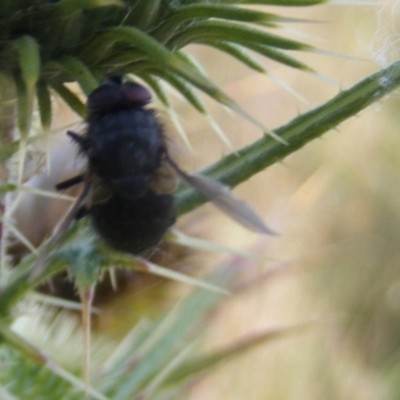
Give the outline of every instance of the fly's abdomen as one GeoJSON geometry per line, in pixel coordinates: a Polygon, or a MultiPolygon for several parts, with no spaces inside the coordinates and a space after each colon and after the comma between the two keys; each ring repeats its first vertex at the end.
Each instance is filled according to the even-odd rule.
{"type": "Polygon", "coordinates": [[[168,195],[158,195],[149,190],[147,193],[139,198],[131,200],[115,195],[106,202],[101,204],[96,205],[91,208],[91,215],[92,223],[95,229],[108,244],[117,250],[134,254],[138,254],[147,249],[156,245],[161,241],[169,227],[173,225],[175,221],[175,210],[173,197],[168,195]]]}

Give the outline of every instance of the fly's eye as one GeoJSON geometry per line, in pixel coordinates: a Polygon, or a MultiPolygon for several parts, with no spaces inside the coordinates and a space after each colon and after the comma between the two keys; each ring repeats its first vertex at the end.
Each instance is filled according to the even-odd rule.
{"type": "Polygon", "coordinates": [[[99,87],[88,96],[87,107],[89,115],[92,115],[100,113],[105,113],[120,109],[124,110],[143,107],[151,101],[151,92],[143,86],[136,83],[127,82],[122,84],[122,78],[118,77],[109,78],[109,77],[104,84],[99,87]]]}
{"type": "Polygon", "coordinates": [[[87,101],[87,108],[90,114],[92,113],[106,111],[115,107],[122,103],[123,95],[119,86],[106,85],[102,85],[90,94],[87,101]]]}
{"type": "Polygon", "coordinates": [[[151,100],[151,94],[149,90],[143,86],[135,83],[128,82],[124,84],[123,83],[122,88],[124,95],[129,103],[136,104],[139,106],[147,105],[151,100]]]}

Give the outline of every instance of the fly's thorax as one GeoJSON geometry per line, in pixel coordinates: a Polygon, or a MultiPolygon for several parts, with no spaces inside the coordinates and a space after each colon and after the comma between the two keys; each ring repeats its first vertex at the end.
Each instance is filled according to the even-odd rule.
{"type": "Polygon", "coordinates": [[[150,110],[140,109],[109,113],[98,119],[88,124],[87,137],[91,144],[88,154],[89,158],[89,163],[97,174],[108,179],[119,178],[128,175],[146,173],[154,173],[160,166],[162,154],[164,150],[164,137],[162,127],[156,118],[154,112],[150,110]]]}

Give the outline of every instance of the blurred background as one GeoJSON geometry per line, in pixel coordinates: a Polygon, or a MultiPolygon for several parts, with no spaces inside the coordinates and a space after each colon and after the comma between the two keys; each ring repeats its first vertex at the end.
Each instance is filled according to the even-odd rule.
{"type": "MultiPolygon", "coordinates": [[[[239,249],[257,252],[271,259],[265,262],[250,260],[243,265],[243,279],[248,280],[264,271],[272,271],[269,277],[226,302],[210,321],[207,347],[212,350],[257,330],[290,325],[305,321],[315,321],[307,331],[273,342],[221,368],[194,387],[191,399],[238,399],[255,400],[286,399],[371,400],[400,398],[400,227],[400,138],[398,124],[400,93],[396,92],[314,142],[235,189],[235,194],[252,204],[279,236],[261,238],[242,229],[207,205],[186,218],[198,220],[191,232],[201,231],[202,237],[239,249]]],[[[328,5],[303,9],[277,9],[280,14],[308,19],[316,22],[285,25],[288,36],[342,56],[319,54],[295,54],[328,80],[304,73],[264,60],[269,71],[288,85],[306,101],[300,100],[267,77],[254,73],[223,55],[195,46],[192,51],[205,65],[213,79],[250,112],[270,128],[279,127],[297,115],[325,102],[339,92],[400,57],[400,2],[387,0],[368,5],[328,5]]],[[[196,152],[184,159],[188,169],[198,169],[211,163],[229,151],[202,119],[184,104],[176,103],[196,152]]],[[[210,111],[237,149],[260,137],[259,131],[239,117],[230,115],[210,102],[210,111]]],[[[218,257],[210,255],[209,264],[217,263],[218,257]]]]}
{"type": "MultiPolygon", "coordinates": [[[[185,233],[244,251],[252,252],[265,257],[236,261],[231,255],[191,252],[192,264],[212,270],[215,266],[234,264],[240,269],[241,290],[222,304],[208,321],[205,348],[213,350],[258,331],[310,322],[308,329],[274,341],[215,370],[192,387],[190,399],[269,400],[376,400],[400,398],[400,196],[400,139],[397,119],[400,105],[400,93],[395,92],[286,159],[254,177],[234,190],[234,194],[252,205],[279,236],[261,237],[244,230],[208,204],[180,219],[178,226],[185,233]]],[[[298,115],[323,103],[344,89],[400,57],[400,2],[387,0],[371,3],[362,2],[340,3],[302,9],[270,7],[277,14],[307,19],[312,22],[284,25],[287,36],[323,49],[322,53],[295,54],[319,74],[308,74],[262,59],[270,73],[270,77],[254,73],[226,55],[198,46],[190,48],[216,83],[253,115],[271,129],[279,127],[298,115]],[[290,87],[288,92],[278,81],[290,87]]],[[[180,145],[178,160],[188,170],[197,170],[214,162],[233,150],[224,145],[204,119],[177,97],[174,104],[195,151],[180,145]]],[[[235,150],[260,138],[260,130],[205,98],[211,114],[225,132],[235,150]]],[[[117,307],[99,323],[106,327],[121,318],[117,307]]],[[[62,126],[78,118],[60,110],[57,124],[62,126]]],[[[141,308],[136,297],[132,299],[135,309],[141,308]]]]}

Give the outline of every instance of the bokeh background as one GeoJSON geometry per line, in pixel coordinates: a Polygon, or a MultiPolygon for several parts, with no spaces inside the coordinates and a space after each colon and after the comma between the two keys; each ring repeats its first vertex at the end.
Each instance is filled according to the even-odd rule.
{"type": "MultiPolygon", "coordinates": [[[[194,387],[191,399],[306,400],[375,400],[400,398],[400,222],[400,141],[398,116],[400,93],[396,92],[289,157],[235,189],[235,194],[252,204],[279,236],[262,238],[247,232],[207,205],[186,218],[197,220],[189,228],[207,238],[235,248],[257,252],[271,259],[264,262],[255,259],[244,263],[242,275],[249,280],[264,271],[273,271],[270,276],[226,302],[210,320],[207,348],[214,349],[258,330],[314,321],[308,330],[273,342],[217,369],[194,387]]],[[[276,9],[283,15],[302,17],[316,22],[286,25],[286,34],[341,56],[322,54],[295,54],[321,74],[321,78],[266,61],[266,65],[272,74],[287,84],[306,101],[300,100],[267,77],[251,72],[228,57],[197,46],[192,49],[215,80],[248,110],[271,128],[278,127],[297,115],[325,102],[337,93],[398,58],[400,54],[400,3],[395,1],[379,1],[372,4],[338,4],[302,9],[276,9]]],[[[177,110],[184,118],[184,122],[195,151],[183,158],[188,169],[197,169],[215,161],[228,151],[202,118],[178,101],[177,110]]],[[[210,110],[237,149],[259,137],[261,132],[240,118],[209,102],[210,110]]],[[[221,262],[221,257],[209,256],[208,264],[221,262]]]]}

